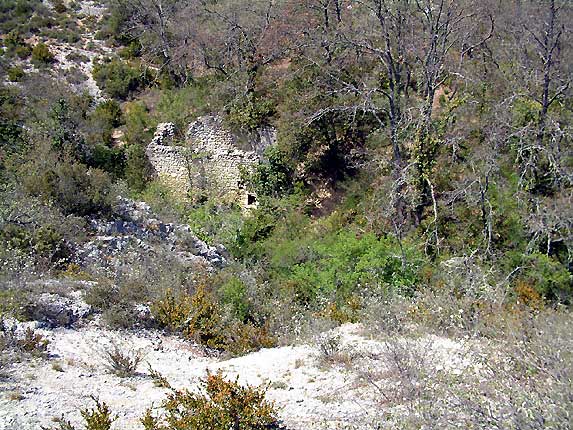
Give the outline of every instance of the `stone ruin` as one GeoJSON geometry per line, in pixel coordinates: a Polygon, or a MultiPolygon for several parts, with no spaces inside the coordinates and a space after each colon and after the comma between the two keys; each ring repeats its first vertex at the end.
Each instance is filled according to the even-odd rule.
{"type": "Polygon", "coordinates": [[[153,139],[147,148],[146,153],[157,177],[161,179],[176,190],[185,195],[195,192],[213,195],[224,201],[237,203],[244,208],[256,207],[256,196],[252,193],[248,192],[242,180],[241,170],[251,171],[260,160],[264,149],[276,141],[276,131],[271,128],[260,129],[255,136],[248,139],[248,149],[241,149],[240,138],[224,127],[222,119],[219,115],[206,115],[191,123],[182,142],[177,142],[175,125],[171,123],[159,124],[153,139]]]}

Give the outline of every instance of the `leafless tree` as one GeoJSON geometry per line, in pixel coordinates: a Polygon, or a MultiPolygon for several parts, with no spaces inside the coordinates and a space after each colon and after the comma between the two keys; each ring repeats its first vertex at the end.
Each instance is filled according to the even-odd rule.
{"type": "Polygon", "coordinates": [[[309,36],[310,41],[306,43],[306,48],[313,48],[317,47],[322,50],[326,63],[331,64],[335,55],[336,47],[336,31],[338,27],[342,22],[343,16],[343,0],[306,0],[298,10],[308,12],[305,17],[307,21],[312,23],[313,31],[305,31],[306,35],[309,36]]]}
{"type": "Polygon", "coordinates": [[[141,43],[144,53],[154,62],[159,62],[159,71],[167,73],[177,80],[183,82],[187,80],[190,61],[189,57],[192,53],[188,45],[190,34],[193,27],[196,5],[194,1],[189,2],[181,0],[112,0],[111,6],[120,12],[125,19],[123,23],[123,31],[141,43]]]}
{"type": "Polygon", "coordinates": [[[377,104],[376,108],[387,115],[390,128],[390,136],[393,152],[393,163],[397,171],[403,167],[403,151],[399,136],[403,117],[403,96],[407,95],[408,86],[411,75],[412,67],[408,52],[408,34],[411,27],[409,10],[410,6],[410,0],[391,1],[383,0],[362,0],[357,2],[362,9],[365,19],[363,28],[354,28],[344,36],[345,40],[363,53],[370,56],[380,67],[380,78],[376,86],[367,90],[372,102],[377,104]],[[386,100],[387,106],[380,108],[380,104],[374,96],[381,96],[386,100]]]}
{"type": "Polygon", "coordinates": [[[419,85],[422,102],[421,113],[417,128],[414,156],[418,172],[418,185],[420,196],[415,212],[418,223],[422,220],[424,208],[431,204],[433,208],[435,241],[438,242],[436,225],[438,217],[436,199],[431,177],[431,171],[435,163],[440,144],[439,138],[433,129],[433,117],[436,93],[450,75],[450,70],[447,63],[449,54],[461,40],[464,33],[462,26],[471,16],[463,8],[459,1],[447,0],[415,0],[416,18],[415,28],[419,31],[420,41],[415,45],[416,59],[420,80],[419,85]]]}
{"type": "Polygon", "coordinates": [[[520,182],[523,187],[535,193],[543,193],[554,192],[565,183],[571,184],[571,174],[566,171],[563,156],[571,151],[571,127],[563,115],[558,114],[567,104],[563,102],[571,96],[571,83],[573,72],[571,61],[566,61],[571,58],[573,45],[569,25],[572,14],[571,2],[560,0],[549,0],[544,2],[526,1],[516,1],[508,2],[499,14],[502,25],[500,40],[495,47],[498,60],[514,66],[506,72],[506,97],[512,97],[518,105],[527,106],[530,112],[523,123],[517,124],[518,129],[512,131],[510,136],[518,138],[517,159],[520,169],[520,182]]]}
{"type": "Polygon", "coordinates": [[[258,78],[264,67],[284,57],[289,47],[286,14],[286,1],[270,0],[250,2],[239,2],[226,0],[215,3],[201,0],[201,16],[199,26],[194,34],[196,46],[201,54],[204,65],[207,69],[214,70],[228,77],[237,73],[244,75],[244,96],[251,96],[255,91],[258,78]]]}
{"type": "Polygon", "coordinates": [[[563,74],[559,67],[559,63],[561,59],[563,35],[565,31],[565,24],[563,20],[566,19],[562,14],[562,9],[566,6],[555,0],[548,0],[546,4],[541,6],[545,9],[536,13],[537,20],[542,16],[543,23],[540,29],[536,31],[525,25],[525,29],[530,35],[533,40],[541,66],[542,74],[541,97],[536,99],[541,106],[541,110],[539,116],[537,134],[536,138],[539,146],[542,146],[547,133],[547,118],[550,107],[568,90],[571,83],[571,76],[563,74]]]}

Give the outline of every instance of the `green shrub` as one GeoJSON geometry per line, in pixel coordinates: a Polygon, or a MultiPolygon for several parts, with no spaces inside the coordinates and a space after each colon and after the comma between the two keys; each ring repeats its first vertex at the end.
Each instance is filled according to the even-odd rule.
{"type": "Polygon", "coordinates": [[[149,322],[141,318],[140,318],[134,308],[135,304],[127,301],[120,297],[113,298],[116,302],[102,312],[102,319],[106,326],[113,330],[130,330],[135,328],[146,327],[149,322]]]}
{"type": "Polygon", "coordinates": [[[82,29],[78,27],[77,22],[73,19],[60,16],[58,18],[57,27],[50,28],[42,30],[41,35],[45,37],[55,39],[60,42],[70,44],[75,44],[81,40],[82,29]]]}
{"type": "Polygon", "coordinates": [[[84,72],[78,67],[72,66],[63,72],[63,75],[66,79],[69,84],[74,85],[79,85],[86,81],[88,78],[84,72]]]}
{"type": "Polygon", "coordinates": [[[32,53],[32,48],[26,43],[18,31],[13,30],[7,34],[4,40],[4,44],[6,48],[8,54],[14,54],[20,58],[25,59],[29,57],[32,53]]]}
{"type": "Polygon", "coordinates": [[[344,301],[334,302],[330,302],[320,314],[322,316],[339,324],[342,324],[350,322],[355,323],[359,322],[361,316],[362,306],[362,302],[359,296],[352,294],[344,301]]]}
{"type": "Polygon", "coordinates": [[[93,167],[109,173],[113,179],[123,178],[126,163],[124,149],[120,147],[118,148],[109,148],[107,145],[99,144],[92,149],[92,157],[89,164],[93,167]]]}
{"type": "Polygon", "coordinates": [[[205,286],[201,285],[197,288],[190,301],[191,310],[190,317],[186,323],[185,331],[186,335],[200,343],[216,349],[224,349],[226,345],[223,323],[219,306],[214,297],[205,286]]]}
{"type": "Polygon", "coordinates": [[[123,124],[123,115],[119,103],[114,100],[106,100],[105,102],[99,103],[93,111],[89,113],[88,120],[89,129],[88,138],[88,142],[95,145],[98,144],[103,144],[110,146],[113,144],[112,133],[114,129],[123,124]]]}
{"type": "Polygon", "coordinates": [[[81,410],[81,414],[85,422],[85,430],[111,430],[112,423],[115,421],[116,417],[113,417],[110,409],[108,405],[104,402],[100,402],[98,398],[92,397],[96,404],[94,409],[85,409],[81,410]]]}
{"type": "Polygon", "coordinates": [[[120,105],[117,101],[113,100],[107,100],[98,104],[95,109],[93,114],[103,122],[107,123],[112,127],[118,127],[123,124],[123,116],[120,105]]]}
{"type": "Polygon", "coordinates": [[[151,304],[151,312],[154,319],[161,327],[166,328],[171,331],[182,331],[192,309],[191,304],[191,297],[185,293],[180,293],[176,295],[171,289],[165,290],[165,292],[163,297],[151,304]]]}
{"type": "Polygon", "coordinates": [[[108,100],[99,104],[94,111],[90,113],[88,118],[89,130],[87,134],[87,142],[93,146],[91,156],[89,162],[89,166],[101,169],[111,174],[114,179],[123,177],[125,166],[125,149],[120,147],[112,148],[114,142],[112,137],[114,129],[122,124],[122,113],[119,104],[113,100],[108,100]]]}
{"type": "Polygon", "coordinates": [[[84,299],[87,304],[99,310],[103,310],[108,309],[117,302],[118,294],[118,290],[116,286],[110,283],[98,283],[87,290],[84,296],[84,299]]]}
{"type": "Polygon", "coordinates": [[[52,262],[56,262],[68,256],[70,252],[61,234],[51,227],[40,227],[31,229],[15,224],[6,224],[0,230],[0,243],[13,250],[18,250],[26,252],[33,252],[35,256],[49,259],[52,262]]]}
{"type": "Polygon", "coordinates": [[[73,51],[68,54],[67,53],[66,59],[73,62],[78,63],[86,63],[90,61],[89,57],[83,54],[73,51]]]}
{"type": "Polygon", "coordinates": [[[153,302],[151,306],[151,313],[156,323],[161,327],[183,335],[211,348],[222,350],[234,354],[241,354],[264,347],[274,346],[276,342],[266,326],[259,326],[242,321],[247,319],[248,306],[245,293],[237,284],[229,284],[223,286],[220,292],[224,299],[224,303],[235,306],[235,312],[234,319],[229,320],[224,318],[221,305],[213,294],[203,285],[198,286],[192,296],[182,291],[177,294],[168,289],[161,298],[153,302]]]}
{"type": "Polygon", "coordinates": [[[31,17],[27,23],[22,29],[28,33],[41,35],[47,29],[53,28],[57,26],[57,21],[50,15],[44,15],[36,14],[31,17]]]}
{"type": "Polygon", "coordinates": [[[54,166],[46,168],[40,166],[36,168],[32,165],[31,170],[23,180],[26,190],[32,194],[53,201],[67,214],[74,214],[82,216],[100,212],[108,212],[111,207],[112,196],[110,195],[111,181],[106,173],[98,169],[90,169],[79,163],[58,162],[54,166]]]}
{"type": "Polygon", "coordinates": [[[137,58],[141,56],[142,47],[140,42],[138,41],[131,41],[128,45],[122,48],[119,53],[120,57],[127,60],[137,58]]]}
{"type": "Polygon", "coordinates": [[[49,26],[53,23],[50,10],[43,4],[41,0],[3,0],[0,4],[0,33],[6,34],[12,31],[17,31],[26,36],[32,33],[37,33],[43,27],[49,26]]]}
{"type": "Polygon", "coordinates": [[[222,110],[224,106],[224,102],[227,96],[225,92],[225,86],[217,77],[211,76],[205,76],[191,81],[189,85],[182,88],[168,89],[160,91],[159,96],[159,100],[156,106],[157,118],[158,122],[174,122],[179,130],[185,130],[189,123],[199,116],[222,110]]]}
{"type": "MultiPolygon", "coordinates": [[[[100,402],[98,398],[92,396],[92,398],[96,404],[93,409],[84,408],[79,411],[84,421],[84,430],[111,430],[113,422],[118,418],[113,416],[109,406],[104,402],[100,402]]],[[[70,421],[66,421],[63,415],[61,416],[63,417],[54,419],[57,425],[56,427],[49,427],[51,428],[41,427],[43,430],[78,430],[71,423],[70,421]]]]}
{"type": "Polygon", "coordinates": [[[32,54],[32,49],[30,46],[26,45],[22,45],[15,48],[14,53],[21,59],[25,59],[31,56],[32,54]]]}
{"type": "Polygon", "coordinates": [[[565,266],[551,257],[540,253],[536,253],[529,255],[520,255],[519,258],[521,264],[515,267],[523,267],[517,275],[517,279],[533,287],[539,294],[548,299],[554,301],[569,303],[571,299],[573,291],[573,276],[565,266]]]}
{"type": "Polygon", "coordinates": [[[155,125],[151,120],[147,106],[142,101],[135,101],[124,104],[125,112],[124,116],[125,120],[125,138],[127,143],[130,144],[146,145],[149,140],[151,139],[155,125]]]}
{"type": "Polygon", "coordinates": [[[335,297],[343,302],[353,293],[364,289],[371,290],[378,288],[387,289],[407,295],[412,294],[418,282],[418,268],[422,258],[413,250],[406,250],[406,254],[403,258],[398,244],[391,238],[377,238],[372,234],[357,235],[350,231],[340,231],[311,242],[301,263],[287,263],[281,271],[279,278],[283,280],[283,287],[290,291],[294,298],[301,303],[315,303],[318,298],[335,297]]]}
{"type": "Polygon", "coordinates": [[[58,274],[59,278],[69,279],[73,280],[82,281],[94,281],[93,277],[82,268],[79,264],[75,263],[68,263],[58,274]]]}
{"type": "Polygon", "coordinates": [[[0,231],[0,240],[8,247],[15,249],[19,249],[24,250],[28,249],[32,247],[33,241],[32,237],[28,230],[22,226],[15,224],[8,224],[4,225],[0,231]]]}
{"type": "Polygon", "coordinates": [[[239,99],[230,108],[226,119],[231,126],[250,132],[268,124],[269,120],[274,114],[274,102],[267,98],[258,97],[253,95],[248,97],[239,99]]]}
{"type": "Polygon", "coordinates": [[[25,74],[24,70],[20,67],[19,66],[15,66],[8,69],[8,79],[13,82],[20,82],[25,75],[25,74]]]}
{"type": "Polygon", "coordinates": [[[125,178],[130,189],[135,192],[142,192],[145,188],[151,176],[151,166],[145,152],[145,147],[142,145],[131,145],[127,148],[126,155],[125,178]]]}
{"type": "Polygon", "coordinates": [[[229,306],[232,310],[235,318],[236,318],[240,321],[246,321],[249,314],[249,304],[248,300],[247,289],[243,282],[238,278],[233,276],[225,282],[219,287],[218,292],[221,298],[221,304],[229,306]]]}
{"type": "Polygon", "coordinates": [[[51,107],[49,114],[49,132],[52,148],[56,156],[67,159],[69,158],[80,161],[84,161],[87,155],[83,136],[80,134],[78,120],[74,114],[73,106],[66,100],[60,97],[51,107]]]}
{"type": "Polygon", "coordinates": [[[254,172],[248,177],[247,181],[257,195],[261,196],[280,197],[292,191],[293,189],[294,174],[293,170],[288,164],[285,153],[281,151],[278,147],[272,146],[267,149],[265,153],[266,160],[257,166],[254,172]]]}
{"type": "Polygon", "coordinates": [[[145,152],[146,144],[150,141],[152,125],[147,108],[143,102],[133,102],[125,104],[125,140],[127,144],[126,153],[126,157],[125,178],[130,189],[135,192],[139,193],[144,190],[152,175],[152,169],[145,152]]]}
{"type": "Polygon", "coordinates": [[[202,393],[193,393],[187,390],[172,390],[162,405],[166,415],[161,418],[154,417],[150,409],[141,420],[145,430],[225,430],[232,429],[253,430],[261,430],[271,428],[277,423],[277,413],[273,404],[265,400],[265,391],[257,388],[240,386],[238,381],[226,381],[221,374],[208,374],[206,379],[201,382],[202,393]]]}
{"type": "Polygon", "coordinates": [[[63,0],[51,0],[51,2],[53,6],[55,12],[61,14],[67,12],[67,8],[63,0]]]}
{"type": "Polygon", "coordinates": [[[224,350],[233,355],[241,355],[264,348],[271,348],[277,346],[277,339],[270,331],[268,325],[259,326],[249,322],[245,323],[238,321],[225,324],[224,335],[225,335],[224,344],[224,350]]]}
{"type": "Polygon", "coordinates": [[[128,23],[128,20],[130,16],[130,10],[119,3],[110,3],[108,6],[109,13],[104,16],[102,20],[98,24],[98,34],[96,34],[96,38],[101,38],[110,40],[119,45],[127,45],[133,40],[126,35],[125,28],[128,23]]]}
{"type": "Polygon", "coordinates": [[[32,50],[32,63],[38,67],[46,66],[54,62],[55,58],[51,52],[46,44],[39,42],[34,47],[32,50]]]}
{"type": "Polygon", "coordinates": [[[513,120],[516,127],[523,127],[536,122],[538,118],[541,105],[536,101],[532,99],[524,97],[519,97],[513,102],[512,111],[513,120]]]}
{"type": "Polygon", "coordinates": [[[231,252],[236,256],[241,258],[252,257],[257,257],[261,252],[261,243],[271,235],[277,224],[278,213],[272,206],[262,205],[252,212],[250,217],[246,219],[237,235],[235,242],[230,247],[231,252]]]}
{"type": "MultiPolygon", "coordinates": [[[[102,319],[108,327],[114,330],[121,329],[132,329],[138,327],[147,327],[153,325],[151,321],[146,316],[142,317],[136,309],[136,304],[149,301],[149,294],[145,286],[139,285],[137,283],[123,282],[118,286],[104,280],[89,288],[84,295],[84,299],[86,303],[101,312],[102,319]]],[[[157,318],[155,323],[158,323],[157,318]]]]}
{"type": "Polygon", "coordinates": [[[164,183],[160,180],[155,180],[149,183],[141,195],[141,199],[148,203],[151,207],[153,211],[164,218],[181,219],[185,212],[185,203],[181,196],[174,192],[173,188],[164,183]]]}
{"type": "Polygon", "coordinates": [[[0,86],[0,178],[8,162],[13,158],[18,158],[25,152],[28,147],[25,143],[26,141],[26,133],[23,126],[22,115],[22,101],[17,91],[13,88],[8,88],[4,86],[0,86]]]}
{"type": "Polygon", "coordinates": [[[193,233],[202,240],[208,243],[220,243],[226,245],[232,244],[236,237],[237,232],[243,224],[243,217],[240,206],[234,204],[228,205],[217,202],[212,199],[194,205],[187,210],[185,221],[192,229],[193,233]]]}
{"type": "Polygon", "coordinates": [[[0,328],[1,326],[1,316],[9,316],[21,321],[28,319],[26,308],[30,301],[30,293],[20,288],[2,288],[0,291],[0,328]]]}
{"type": "Polygon", "coordinates": [[[4,46],[9,50],[13,50],[17,47],[22,45],[25,43],[21,35],[18,31],[14,30],[11,31],[5,35],[5,37],[3,41],[4,42],[4,46]]]}
{"type": "Polygon", "coordinates": [[[93,70],[93,76],[100,88],[110,97],[124,100],[133,93],[143,87],[146,83],[147,79],[141,70],[119,60],[114,59],[101,62],[95,62],[93,70]]]}

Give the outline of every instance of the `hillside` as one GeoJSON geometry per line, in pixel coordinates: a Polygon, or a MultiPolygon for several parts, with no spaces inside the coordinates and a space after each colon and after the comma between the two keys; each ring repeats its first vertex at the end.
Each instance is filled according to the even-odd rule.
{"type": "Polygon", "coordinates": [[[396,429],[446,428],[567,429],[572,427],[573,167],[573,7],[569,1],[369,0],[3,0],[0,13],[0,430],[44,429],[61,430],[396,429]]]}

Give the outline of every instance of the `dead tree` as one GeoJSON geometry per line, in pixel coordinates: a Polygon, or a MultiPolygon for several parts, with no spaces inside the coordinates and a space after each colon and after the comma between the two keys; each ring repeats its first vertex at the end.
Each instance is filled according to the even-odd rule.
{"type": "Polygon", "coordinates": [[[381,129],[389,129],[389,139],[392,150],[392,175],[394,186],[391,193],[394,210],[393,222],[397,236],[401,236],[408,217],[407,205],[403,197],[403,192],[406,182],[404,177],[407,163],[403,138],[406,127],[404,123],[404,114],[412,70],[412,59],[409,53],[411,29],[411,0],[359,0],[352,5],[351,15],[346,24],[339,30],[341,42],[356,51],[366,64],[372,70],[369,76],[364,76],[361,82],[347,83],[346,88],[354,93],[360,101],[363,110],[368,112],[376,118],[381,129]]]}

